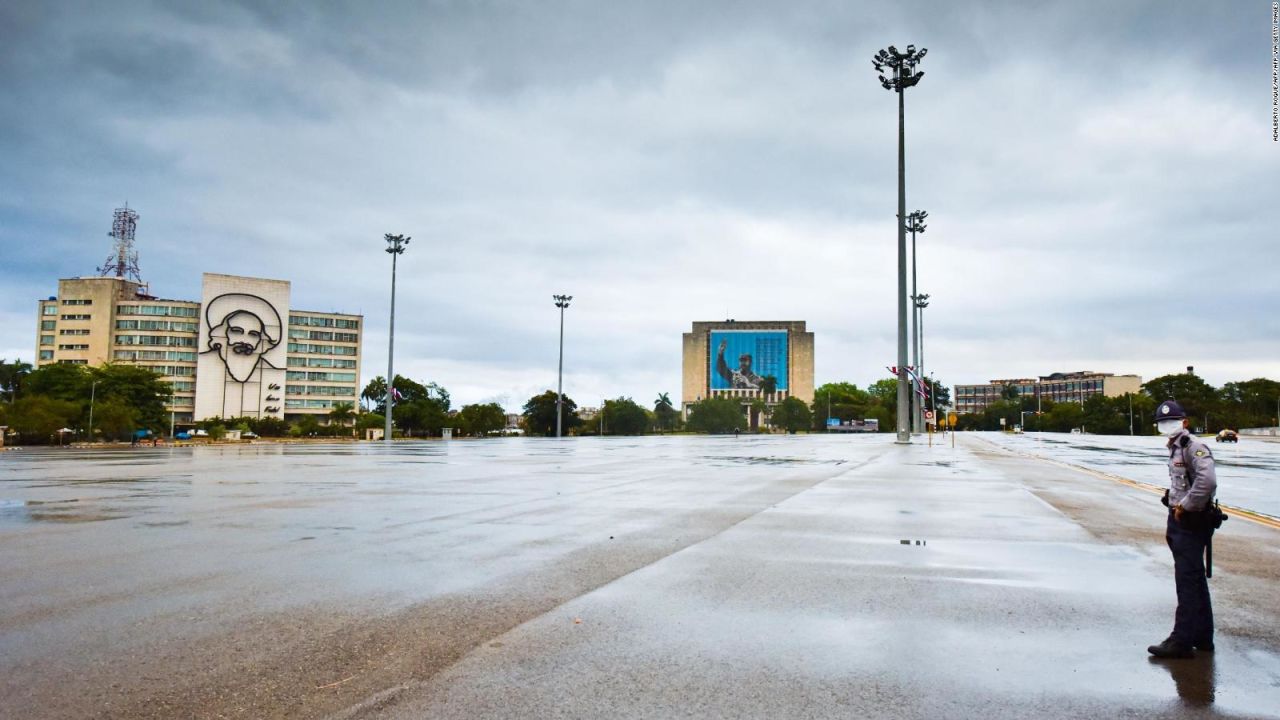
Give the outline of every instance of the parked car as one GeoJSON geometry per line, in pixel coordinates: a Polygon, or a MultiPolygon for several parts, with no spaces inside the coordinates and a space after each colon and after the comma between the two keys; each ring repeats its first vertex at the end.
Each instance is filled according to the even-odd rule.
{"type": "Polygon", "coordinates": [[[260,437],[257,434],[251,431],[247,431],[241,434],[241,439],[256,439],[260,437]]]}
{"type": "Polygon", "coordinates": [[[1238,435],[1235,431],[1228,429],[1224,429],[1219,432],[1215,438],[1217,442],[1238,442],[1238,435]]]}

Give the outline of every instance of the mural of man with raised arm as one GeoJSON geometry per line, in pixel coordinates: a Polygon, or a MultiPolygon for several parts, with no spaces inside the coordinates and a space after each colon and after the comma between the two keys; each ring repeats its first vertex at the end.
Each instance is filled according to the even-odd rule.
{"type": "Polygon", "coordinates": [[[760,389],[762,378],[752,370],[753,359],[750,353],[742,353],[738,359],[739,365],[737,369],[730,368],[725,359],[724,355],[727,348],[727,341],[721,340],[718,350],[716,368],[718,374],[734,389],[760,389]]]}

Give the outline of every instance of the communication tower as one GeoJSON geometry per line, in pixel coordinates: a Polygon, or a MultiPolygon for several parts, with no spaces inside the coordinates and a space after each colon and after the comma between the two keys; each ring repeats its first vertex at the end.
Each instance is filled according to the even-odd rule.
{"type": "Polygon", "coordinates": [[[107,257],[105,264],[97,269],[101,277],[113,276],[129,280],[142,284],[138,262],[138,255],[134,247],[136,227],[139,216],[137,212],[128,208],[127,203],[125,207],[115,209],[113,216],[112,229],[109,235],[116,242],[112,254],[107,257]]]}

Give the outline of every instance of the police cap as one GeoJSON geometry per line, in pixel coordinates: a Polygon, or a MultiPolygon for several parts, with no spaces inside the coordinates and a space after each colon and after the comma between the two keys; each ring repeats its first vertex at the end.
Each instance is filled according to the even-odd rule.
{"type": "Polygon", "coordinates": [[[1163,420],[1174,419],[1183,419],[1188,416],[1180,404],[1173,400],[1166,400],[1157,406],[1155,414],[1155,421],[1159,422],[1163,420]]]}

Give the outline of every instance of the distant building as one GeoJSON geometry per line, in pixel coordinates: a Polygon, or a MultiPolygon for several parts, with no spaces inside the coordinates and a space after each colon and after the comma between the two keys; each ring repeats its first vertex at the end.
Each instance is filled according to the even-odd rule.
{"type": "Polygon", "coordinates": [[[1136,375],[1118,375],[1088,371],[1067,373],[1055,373],[1034,378],[997,379],[981,385],[956,385],[954,395],[955,410],[960,414],[980,412],[1001,399],[1004,389],[1011,385],[1017,389],[1020,397],[1038,398],[1055,402],[1076,402],[1081,403],[1093,396],[1117,397],[1141,391],[1142,379],[1136,375]]]}
{"type": "Polygon", "coordinates": [[[745,321],[727,320],[722,322],[692,322],[692,331],[683,334],[682,410],[687,415],[689,407],[705,398],[718,397],[740,399],[745,407],[754,399],[761,398],[772,406],[789,397],[796,397],[811,405],[814,395],[814,334],[806,330],[806,321],[745,321]],[[776,390],[770,394],[763,392],[762,385],[766,377],[774,377],[776,390]]]}
{"type": "Polygon", "coordinates": [[[205,273],[201,301],[163,299],[151,295],[144,284],[120,277],[60,279],[57,295],[38,302],[36,366],[58,363],[97,365],[110,362],[144,366],[156,371],[173,389],[170,406],[180,424],[215,416],[279,417],[288,420],[307,415],[325,415],[338,403],[357,404],[359,392],[362,316],[299,310],[290,307],[290,282],[205,273]]]}

